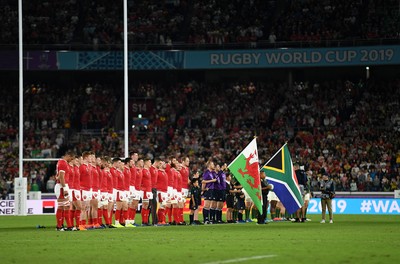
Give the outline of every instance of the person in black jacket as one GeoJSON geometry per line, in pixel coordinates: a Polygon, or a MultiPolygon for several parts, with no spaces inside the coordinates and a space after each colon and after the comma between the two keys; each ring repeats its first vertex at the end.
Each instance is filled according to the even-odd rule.
{"type": "Polygon", "coordinates": [[[263,204],[262,206],[263,212],[262,214],[258,214],[257,220],[257,224],[266,224],[266,220],[268,205],[268,195],[269,191],[272,187],[272,185],[268,184],[264,171],[262,171],[260,172],[261,184],[262,198],[263,204]]]}
{"type": "Polygon", "coordinates": [[[335,194],[335,189],[333,181],[332,181],[329,177],[325,172],[322,177],[322,181],[319,182],[319,185],[321,193],[321,200],[322,218],[321,223],[325,223],[326,209],[328,209],[330,221],[329,223],[333,223],[333,221],[332,200],[335,194]]]}

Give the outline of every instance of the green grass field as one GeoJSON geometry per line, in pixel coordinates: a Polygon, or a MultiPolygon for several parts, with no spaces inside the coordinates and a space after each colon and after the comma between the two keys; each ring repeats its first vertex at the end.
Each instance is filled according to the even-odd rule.
{"type": "Polygon", "coordinates": [[[7,263],[124,263],[209,263],[305,263],[309,264],[330,263],[397,263],[400,258],[400,216],[335,215],[335,224],[319,224],[320,215],[309,215],[312,221],[305,223],[273,222],[266,225],[256,225],[255,223],[194,226],[141,227],[129,229],[112,229],[71,232],[55,232],[55,216],[6,216],[0,217],[0,263],[7,263]],[[38,224],[47,226],[43,229],[36,229],[38,224]]]}

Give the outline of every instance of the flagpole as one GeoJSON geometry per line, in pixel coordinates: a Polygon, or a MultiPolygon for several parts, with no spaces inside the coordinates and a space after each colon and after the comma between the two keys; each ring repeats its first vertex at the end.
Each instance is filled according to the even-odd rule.
{"type": "Polygon", "coordinates": [[[260,171],[265,165],[266,167],[266,163],[267,164],[280,152],[280,150],[286,146],[288,142],[286,141],[282,147],[277,151],[275,153],[262,167],[261,165],[260,171]]]}

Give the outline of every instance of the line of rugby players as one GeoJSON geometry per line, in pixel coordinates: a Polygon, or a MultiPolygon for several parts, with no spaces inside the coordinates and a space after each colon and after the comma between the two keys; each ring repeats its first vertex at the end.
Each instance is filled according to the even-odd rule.
{"type": "Polygon", "coordinates": [[[143,226],[149,225],[149,216],[152,215],[152,224],[164,225],[168,223],[171,224],[184,225],[183,208],[188,194],[189,172],[189,158],[185,157],[180,162],[172,157],[165,161],[156,158],[152,164],[149,158],[139,158],[138,153],[131,153],[129,158],[124,159],[104,157],[96,157],[93,152],[88,151],[77,157],[73,152],[68,152],[57,162],[57,168],[55,192],[57,199],[57,209],[56,214],[57,230],[64,231],[86,230],[90,228],[108,228],[135,227],[135,218],[140,199],[142,203],[141,213],[143,226]],[[114,210],[114,225],[112,222],[114,210]]]}

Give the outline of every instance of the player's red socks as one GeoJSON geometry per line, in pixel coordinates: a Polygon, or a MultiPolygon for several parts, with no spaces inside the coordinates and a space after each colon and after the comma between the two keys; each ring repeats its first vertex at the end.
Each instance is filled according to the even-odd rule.
{"type": "Polygon", "coordinates": [[[142,224],[148,224],[148,223],[149,211],[150,213],[149,209],[143,209],[143,207],[141,212],[142,218],[142,224]]]}
{"type": "Polygon", "coordinates": [[[80,222],[81,210],[75,210],[74,216],[76,225],[77,228],[80,224],[80,222]]]}
{"type": "Polygon", "coordinates": [[[128,218],[128,211],[127,210],[123,210],[122,213],[122,220],[121,218],[120,223],[125,223],[125,220],[129,219],[128,218]]]}
{"type": "Polygon", "coordinates": [[[167,206],[166,211],[168,218],[168,220],[171,224],[173,220],[172,219],[172,207],[168,208],[167,206]]]}
{"type": "Polygon", "coordinates": [[[71,210],[69,211],[70,213],[69,214],[71,225],[72,226],[74,226],[74,220],[75,214],[75,210],[71,210]]]}
{"type": "Polygon", "coordinates": [[[72,228],[73,226],[72,221],[71,223],[70,210],[64,210],[64,218],[68,228],[72,228]]]}
{"type": "Polygon", "coordinates": [[[118,221],[119,223],[121,215],[121,210],[118,210],[118,208],[115,212],[115,221],[118,221]]]}
{"type": "Polygon", "coordinates": [[[184,222],[183,209],[184,208],[179,208],[179,218],[180,222],[184,222]]]}
{"type": "Polygon", "coordinates": [[[102,209],[102,215],[105,221],[106,225],[110,225],[111,224],[110,217],[108,213],[108,210],[106,209],[102,209]]]}
{"type": "Polygon", "coordinates": [[[179,223],[178,214],[178,208],[172,208],[172,212],[173,220],[172,222],[179,223]]]}
{"type": "Polygon", "coordinates": [[[161,209],[161,207],[158,211],[158,219],[159,223],[165,223],[166,219],[165,218],[165,209],[161,209]]]}
{"type": "Polygon", "coordinates": [[[97,223],[100,225],[104,224],[102,223],[102,219],[103,215],[102,216],[103,212],[103,209],[98,209],[98,216],[97,223]]]}
{"type": "Polygon", "coordinates": [[[58,208],[56,212],[56,218],[57,224],[57,228],[61,228],[62,227],[64,218],[63,213],[64,212],[63,209],[59,208],[58,208]]]}

